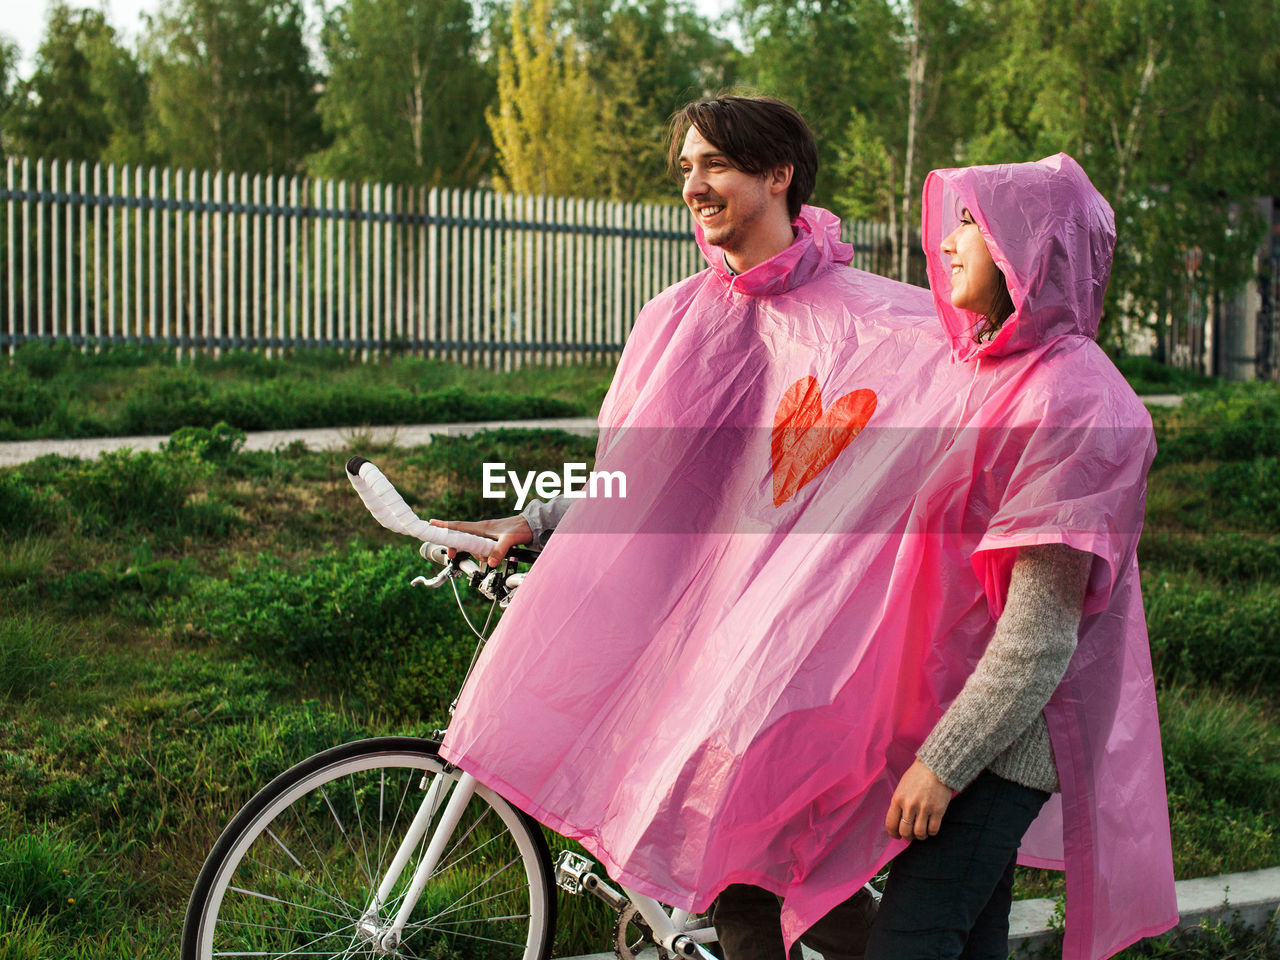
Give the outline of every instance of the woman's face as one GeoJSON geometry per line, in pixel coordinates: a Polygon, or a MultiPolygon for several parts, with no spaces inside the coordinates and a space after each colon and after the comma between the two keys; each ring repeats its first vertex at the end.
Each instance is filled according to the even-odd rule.
{"type": "Polygon", "coordinates": [[[961,223],[941,242],[941,251],[950,259],[951,303],[956,307],[984,314],[992,308],[998,290],[999,272],[991,256],[982,234],[966,207],[961,212],[961,223]]]}

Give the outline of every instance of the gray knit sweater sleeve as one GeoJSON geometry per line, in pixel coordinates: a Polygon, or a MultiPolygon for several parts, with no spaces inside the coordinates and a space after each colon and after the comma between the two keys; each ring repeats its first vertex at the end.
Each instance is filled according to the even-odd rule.
{"type": "MultiPolygon", "coordinates": [[[[1028,752],[1040,754],[1050,769],[1038,779],[1056,790],[1056,776],[1041,713],[1066,671],[1076,645],[1092,555],[1058,544],[1022,548],[1014,565],[1005,607],[986,649],[960,693],[940,719],[916,755],[947,786],[960,791],[987,766],[1002,774],[998,759],[1012,760],[1017,765],[1026,765],[1028,752]]],[[[1024,782],[1026,777],[1006,777],[1024,782]]]]}
{"type": "Polygon", "coordinates": [[[520,515],[525,518],[531,529],[533,539],[530,545],[532,549],[539,550],[545,545],[553,530],[557,527],[575,500],[560,495],[548,501],[532,500],[525,506],[520,515]]]}

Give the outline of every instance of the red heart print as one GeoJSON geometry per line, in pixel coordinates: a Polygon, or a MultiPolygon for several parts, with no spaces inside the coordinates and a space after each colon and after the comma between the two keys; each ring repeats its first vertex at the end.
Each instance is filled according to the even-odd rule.
{"type": "Polygon", "coordinates": [[[854,440],[875,412],[877,396],[871,389],[859,389],[840,397],[824,413],[819,385],[816,377],[808,376],[798,380],[787,389],[777,406],[771,440],[774,504],[779,506],[793,497],[800,489],[834,461],[839,454],[854,440]]]}

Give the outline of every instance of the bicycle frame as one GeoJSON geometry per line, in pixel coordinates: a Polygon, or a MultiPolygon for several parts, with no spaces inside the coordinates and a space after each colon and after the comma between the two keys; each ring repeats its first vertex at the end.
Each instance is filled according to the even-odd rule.
{"type": "MultiPolygon", "coordinates": [[[[380,914],[413,854],[424,838],[449,789],[450,778],[439,775],[433,777],[422,803],[377,889],[359,924],[359,936],[374,943],[378,952],[391,953],[400,943],[404,929],[421,894],[436,868],[478,784],[473,775],[461,773],[410,881],[409,887],[391,924],[382,923],[380,914]]],[[[689,913],[683,910],[666,911],[662,904],[652,898],[624,887],[625,898],[638,910],[659,945],[681,956],[711,957],[697,945],[716,941],[715,930],[709,926],[688,927],[689,913]]]]}

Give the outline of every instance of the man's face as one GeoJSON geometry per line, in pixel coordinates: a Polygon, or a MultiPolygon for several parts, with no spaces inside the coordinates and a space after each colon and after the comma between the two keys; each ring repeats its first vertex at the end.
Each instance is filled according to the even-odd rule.
{"type": "Polygon", "coordinates": [[[696,127],[690,125],[678,162],[684,178],[682,197],[692,213],[695,222],[701,225],[707,242],[732,254],[744,249],[751,243],[752,235],[764,220],[775,195],[770,191],[768,175],[751,174],[738,169],[721,150],[705,140],[696,127]]]}

